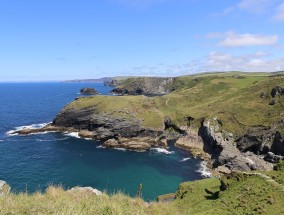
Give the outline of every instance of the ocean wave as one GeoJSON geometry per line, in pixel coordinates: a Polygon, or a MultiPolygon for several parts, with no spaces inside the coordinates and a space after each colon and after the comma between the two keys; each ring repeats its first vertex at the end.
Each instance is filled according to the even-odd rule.
{"type": "Polygon", "coordinates": [[[199,173],[200,173],[202,177],[207,178],[211,177],[212,174],[211,173],[207,167],[207,163],[206,161],[202,161],[199,165],[199,168],[195,171],[199,173]]]}
{"type": "MultiPolygon", "coordinates": [[[[24,129],[38,129],[42,128],[47,125],[51,123],[52,122],[47,122],[49,123],[43,123],[35,124],[20,126],[14,128],[16,129],[10,130],[7,132],[6,131],[6,135],[11,136],[15,136],[19,135],[14,133],[16,132],[24,129]]],[[[45,132],[40,132],[43,133],[47,133],[45,132]]],[[[39,134],[41,133],[36,133],[39,134]]]]}
{"type": "Polygon", "coordinates": [[[161,148],[151,148],[151,150],[153,150],[159,153],[167,154],[167,155],[175,153],[172,151],[168,151],[167,149],[161,148]]]}
{"type": "Polygon", "coordinates": [[[105,147],[101,145],[100,145],[95,148],[101,148],[105,149],[107,147],[105,147]]]}
{"type": "Polygon", "coordinates": [[[124,148],[113,148],[113,149],[121,151],[126,151],[126,149],[124,148]]]}
{"type": "Polygon", "coordinates": [[[0,142],[3,142],[3,140],[0,140],[0,142]]]}
{"type": "Polygon", "coordinates": [[[71,137],[80,138],[82,137],[79,136],[79,132],[65,132],[64,134],[67,136],[71,137]]]}
{"type": "Polygon", "coordinates": [[[50,139],[36,139],[36,141],[41,142],[49,142],[56,141],[60,141],[68,139],[68,137],[64,137],[66,138],[60,138],[54,139],[48,140],[50,139]]]}
{"type": "Polygon", "coordinates": [[[184,162],[191,159],[189,156],[188,158],[184,158],[181,160],[180,161],[180,162],[184,162]]]}

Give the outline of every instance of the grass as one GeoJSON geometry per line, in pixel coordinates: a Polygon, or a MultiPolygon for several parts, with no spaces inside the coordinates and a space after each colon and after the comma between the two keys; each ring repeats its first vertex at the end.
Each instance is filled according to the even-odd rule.
{"type": "MultiPolygon", "coordinates": [[[[60,187],[50,186],[44,194],[39,192],[32,194],[22,193],[16,194],[12,193],[0,198],[0,214],[87,214],[158,214],[168,215],[177,214],[221,214],[284,214],[284,193],[281,189],[262,177],[255,175],[247,175],[240,173],[234,173],[231,175],[222,177],[222,181],[227,185],[226,191],[220,191],[220,179],[213,178],[181,183],[176,193],[176,198],[173,202],[165,203],[152,202],[148,203],[139,198],[132,198],[120,192],[109,195],[105,194],[97,196],[89,192],[66,192],[60,187]]],[[[264,174],[273,175],[283,180],[283,170],[279,171],[272,171],[264,174]]]]}
{"type": "MultiPolygon", "coordinates": [[[[284,76],[273,76],[269,73],[248,73],[232,72],[228,73],[201,74],[193,76],[186,76],[175,78],[171,87],[174,91],[168,95],[156,97],[134,96],[117,96],[113,97],[105,96],[98,96],[83,98],[77,100],[66,106],[66,109],[93,109],[95,113],[112,115],[118,117],[129,119],[137,118],[142,122],[142,126],[156,130],[163,130],[164,126],[163,121],[166,116],[170,117],[173,122],[180,126],[188,124],[184,117],[192,116],[195,120],[191,123],[197,126],[202,118],[212,118],[216,116],[222,121],[222,129],[235,134],[242,134],[248,127],[260,125],[269,126],[282,119],[284,115],[284,98],[280,97],[275,105],[268,105],[272,98],[270,94],[273,87],[278,86],[284,86],[284,76]],[[264,98],[260,98],[261,93],[265,94],[264,98]]],[[[133,78],[125,81],[128,84],[137,79],[133,78]]]]}

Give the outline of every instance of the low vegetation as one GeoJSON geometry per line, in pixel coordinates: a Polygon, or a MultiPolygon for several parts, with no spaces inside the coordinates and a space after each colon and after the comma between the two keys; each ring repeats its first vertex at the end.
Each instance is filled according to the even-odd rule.
{"type": "Polygon", "coordinates": [[[118,96],[114,97],[104,96],[99,96],[84,98],[78,100],[65,107],[78,109],[85,108],[94,108],[100,114],[104,113],[123,118],[137,118],[141,120],[143,126],[159,130],[163,129],[163,121],[165,117],[170,117],[175,124],[182,126],[188,124],[187,117],[193,117],[192,126],[199,126],[201,118],[217,116],[222,122],[223,129],[234,134],[242,134],[246,128],[259,125],[266,126],[271,126],[276,122],[284,119],[284,96],[272,98],[271,93],[272,89],[277,86],[284,86],[284,77],[281,73],[273,75],[269,73],[248,73],[233,72],[229,73],[217,73],[186,76],[175,78],[170,88],[173,91],[167,95],[154,97],[138,96],[118,96]]]}
{"type": "MultiPolygon", "coordinates": [[[[106,214],[168,214],[229,214],[284,214],[284,197],[283,184],[273,184],[270,180],[257,175],[252,175],[241,173],[234,173],[227,176],[223,176],[220,180],[216,178],[212,178],[189,182],[182,183],[176,193],[176,198],[173,202],[163,203],[152,202],[148,203],[139,198],[132,198],[121,193],[109,195],[105,194],[97,196],[90,192],[73,192],[65,191],[60,187],[49,187],[45,193],[37,193],[31,194],[23,193],[15,194],[13,193],[0,197],[0,214],[106,214]],[[226,186],[226,190],[222,189],[220,181],[226,186]]],[[[267,175],[272,175],[283,179],[283,170],[267,172],[267,175]]]]}

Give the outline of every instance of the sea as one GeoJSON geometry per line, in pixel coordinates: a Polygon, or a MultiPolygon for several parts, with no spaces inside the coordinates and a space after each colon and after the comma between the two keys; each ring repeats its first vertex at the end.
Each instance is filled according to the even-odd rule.
{"type": "Polygon", "coordinates": [[[75,186],[90,186],[110,194],[121,192],[134,197],[141,182],[142,186],[142,198],[147,201],[156,200],[158,195],[175,192],[181,182],[196,180],[211,176],[206,167],[204,161],[194,158],[186,152],[170,145],[168,149],[156,148],[146,152],[138,152],[115,149],[107,149],[100,146],[101,142],[79,138],[76,133],[46,133],[23,136],[10,134],[14,131],[23,128],[39,128],[52,121],[62,108],[79,96],[80,89],[84,87],[94,87],[102,94],[107,95],[112,88],[105,86],[101,83],[0,83],[0,180],[4,180],[12,187],[12,191],[16,193],[23,192],[43,192],[49,185],[60,186],[69,189],[75,186]]]}

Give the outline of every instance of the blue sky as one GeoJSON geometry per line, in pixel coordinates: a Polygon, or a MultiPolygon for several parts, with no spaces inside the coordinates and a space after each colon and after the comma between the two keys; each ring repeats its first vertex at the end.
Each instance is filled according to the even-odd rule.
{"type": "Polygon", "coordinates": [[[97,78],[107,76],[139,75],[152,76],[175,76],[207,71],[227,71],[231,70],[254,71],[273,71],[284,70],[284,0],[0,0],[0,81],[31,81],[97,78]]]}

